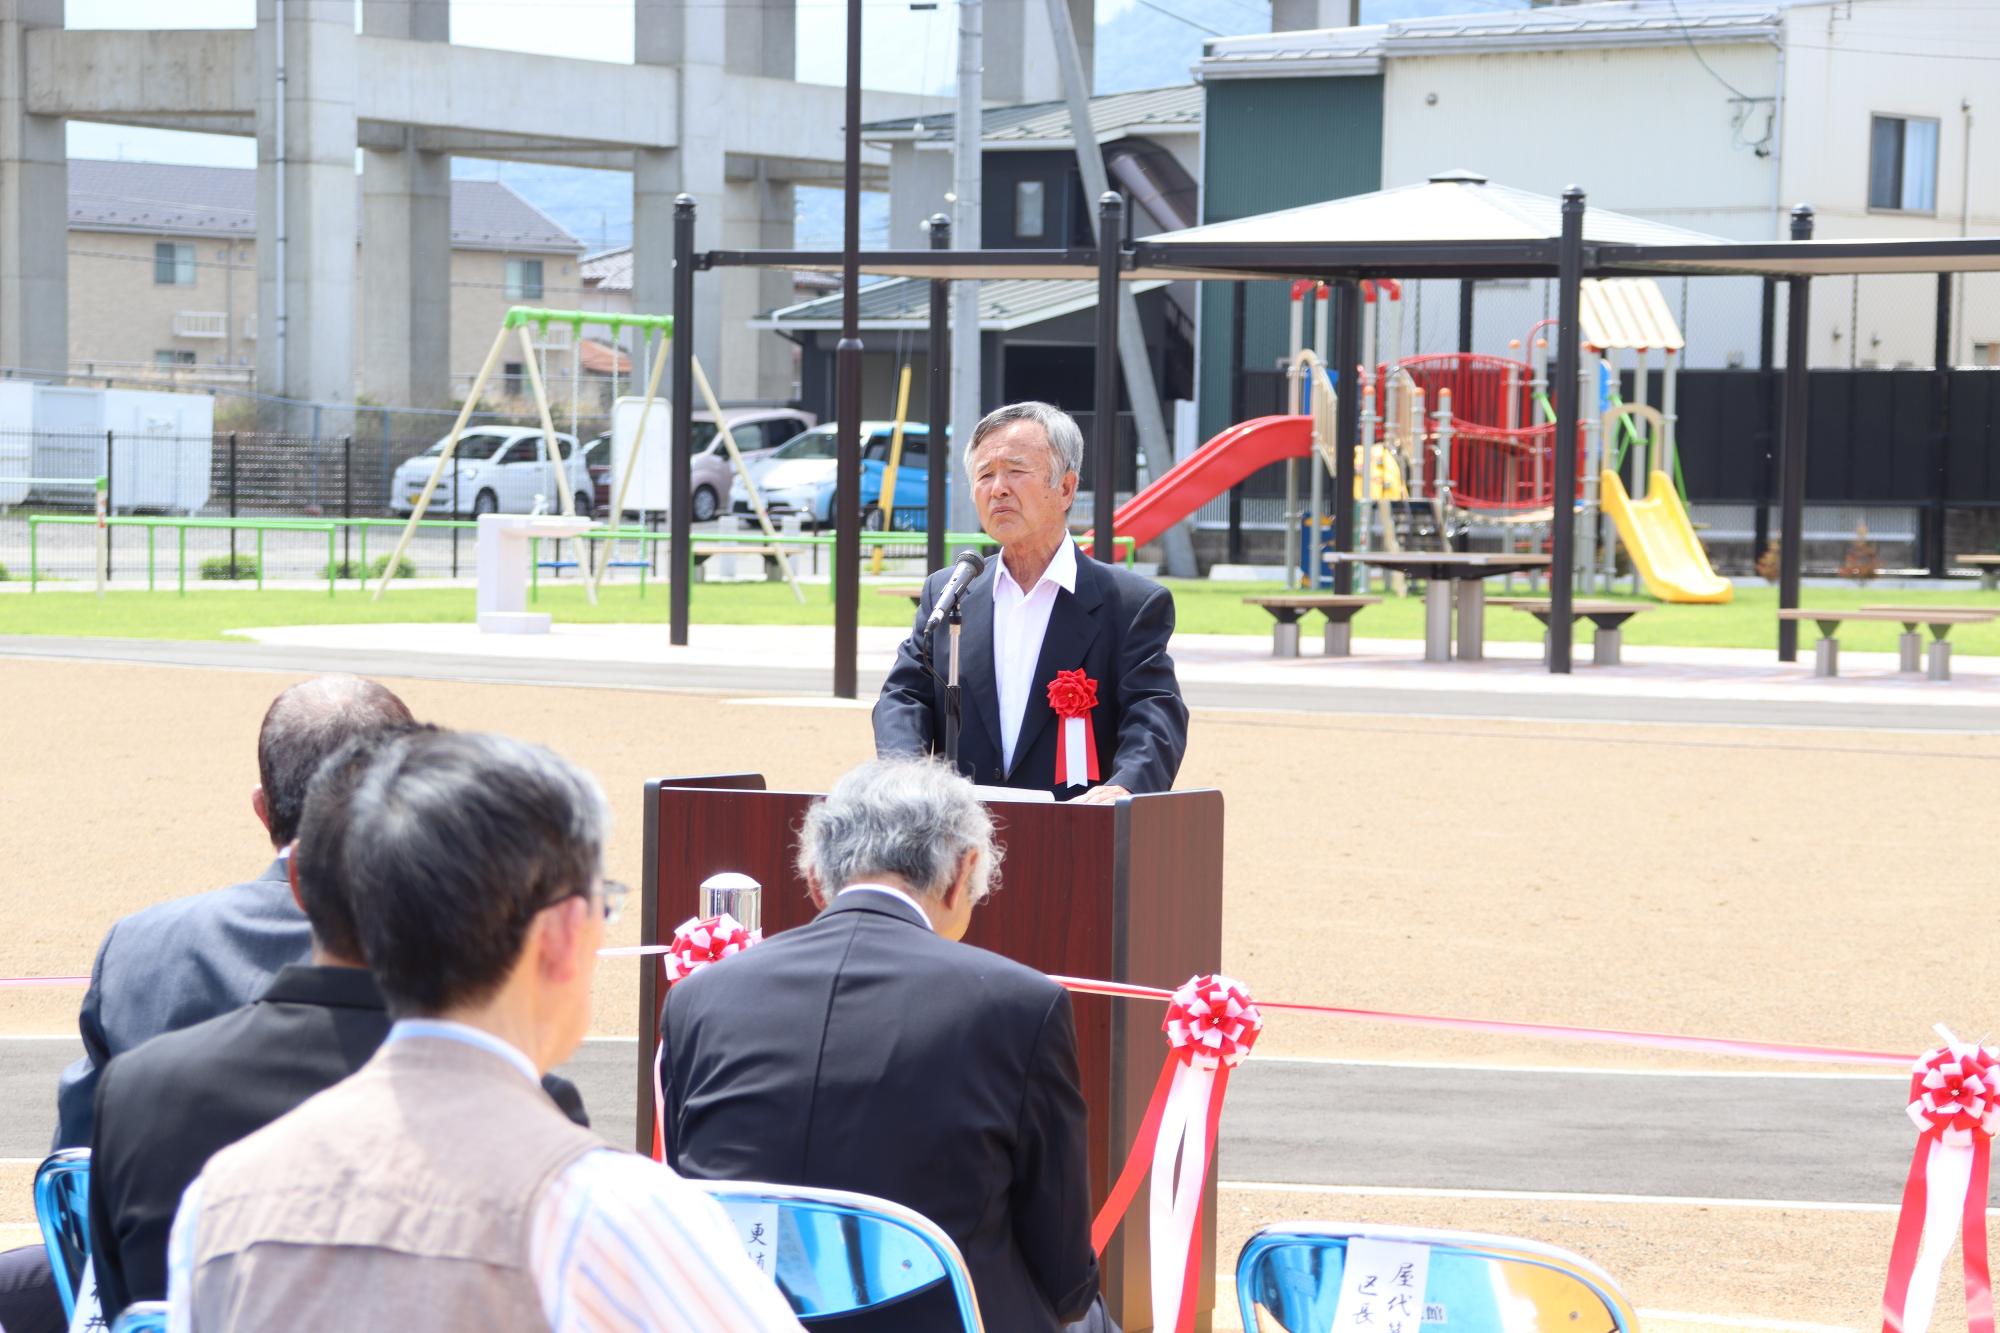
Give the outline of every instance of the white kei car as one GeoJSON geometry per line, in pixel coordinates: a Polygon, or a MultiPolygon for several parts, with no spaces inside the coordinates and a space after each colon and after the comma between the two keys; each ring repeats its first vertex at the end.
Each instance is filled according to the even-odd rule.
{"type": "MultiPolygon", "coordinates": [[[[533,513],[538,496],[543,497],[545,513],[561,513],[560,478],[567,471],[575,510],[582,515],[592,514],[594,488],[586,463],[573,436],[559,433],[554,437],[561,461],[545,456],[542,433],[538,427],[488,426],[466,429],[426,511],[439,516],[475,516],[487,513],[533,513]]],[[[446,439],[441,439],[424,452],[403,462],[395,471],[390,490],[391,510],[399,516],[408,516],[444,450],[446,439]]]]}

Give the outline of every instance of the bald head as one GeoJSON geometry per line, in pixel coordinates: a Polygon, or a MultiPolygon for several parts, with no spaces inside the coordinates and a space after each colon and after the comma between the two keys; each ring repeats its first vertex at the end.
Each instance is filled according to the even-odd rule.
{"type": "Polygon", "coordinates": [[[258,741],[258,759],[264,817],[274,847],[283,847],[296,836],[310,782],[322,763],[352,739],[387,728],[411,724],[414,718],[397,695],[375,682],[348,674],[325,675],[287,689],[274,700],[263,719],[258,741]]]}

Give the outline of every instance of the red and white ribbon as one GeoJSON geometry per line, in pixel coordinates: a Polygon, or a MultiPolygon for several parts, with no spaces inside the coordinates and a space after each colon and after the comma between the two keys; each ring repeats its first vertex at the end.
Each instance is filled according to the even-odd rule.
{"type": "Polygon", "coordinates": [[[1091,715],[1097,703],[1097,683],[1080,669],[1057,671],[1048,688],[1048,701],[1060,722],[1060,733],[1055,766],[1056,786],[1082,787],[1101,780],[1091,715]]]}
{"type": "Polygon", "coordinates": [[[708,918],[691,918],[677,927],[667,948],[664,964],[665,976],[670,987],[706,967],[742,951],[762,941],[761,931],[750,930],[728,913],[708,918]]]}
{"type": "Polygon", "coordinates": [[[1193,1330],[1201,1260],[1201,1206],[1230,1072],[1249,1052],[1262,1028],[1262,1017],[1246,989],[1229,977],[1203,974],[1173,992],[1163,1026],[1170,1050],[1126,1162],[1093,1224],[1092,1243],[1100,1255],[1130,1207],[1142,1182],[1150,1180],[1149,1216],[1153,1327],[1183,1333],[1193,1330]]]}
{"type": "Polygon", "coordinates": [[[1884,1293],[1883,1333],[1926,1333],[1932,1317],[1946,1257],[1963,1225],[1963,1260],[1969,1333],[1994,1333],[1995,1323],[1987,1245],[1986,1212],[1992,1138],[2000,1125],[2000,1056],[1991,1047],[1961,1043],[1942,1024],[1936,1028],[1946,1045],[1928,1052],[1914,1064],[1908,1113],[1921,1132],[1905,1187],[1884,1293]]]}

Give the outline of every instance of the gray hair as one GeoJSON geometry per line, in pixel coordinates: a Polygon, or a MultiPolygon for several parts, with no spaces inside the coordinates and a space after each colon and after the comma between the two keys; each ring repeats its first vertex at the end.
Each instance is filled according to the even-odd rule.
{"type": "Polygon", "coordinates": [[[432,1015],[489,998],[504,982],[521,955],[536,914],[571,897],[592,895],[600,878],[610,813],[604,795],[591,776],[540,746],[493,734],[420,731],[387,742],[369,761],[350,798],[343,856],[348,892],[363,953],[395,1016],[432,1015]]]}
{"type": "Polygon", "coordinates": [[[1059,485],[1065,472],[1080,473],[1084,454],[1084,439],[1076,422],[1069,414],[1050,404],[1037,401],[1025,401],[1000,407],[984,416],[977,425],[965,450],[964,459],[967,474],[971,476],[973,452],[988,435],[1013,423],[1025,421],[1038,425],[1043,431],[1051,452],[1053,463],[1050,479],[1051,485],[1059,485]]]}
{"type": "Polygon", "coordinates": [[[280,846],[291,841],[297,834],[311,780],[323,763],[353,737],[413,722],[411,714],[401,699],[377,682],[348,674],[328,674],[297,684],[280,693],[268,708],[261,725],[258,741],[259,782],[263,790],[272,843],[280,846]]]}
{"type": "Polygon", "coordinates": [[[948,890],[961,857],[969,850],[980,852],[971,893],[974,904],[987,898],[1001,854],[994,842],[992,820],[970,782],[939,759],[898,756],[866,762],[843,776],[826,797],[812,805],[803,824],[798,867],[830,894],[874,875],[895,875],[921,897],[935,899],[948,890]]]}

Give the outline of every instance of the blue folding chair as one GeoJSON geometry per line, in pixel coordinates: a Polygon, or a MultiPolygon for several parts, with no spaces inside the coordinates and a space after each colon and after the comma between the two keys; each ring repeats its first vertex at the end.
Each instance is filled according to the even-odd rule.
{"type": "Polygon", "coordinates": [[[750,1182],[693,1181],[717,1200],[734,1221],[756,1261],[770,1274],[800,1320],[810,1328],[814,1321],[908,1300],[946,1283],[964,1333],[984,1333],[970,1275],[954,1242],[940,1227],[917,1212],[887,1200],[843,1191],[750,1182]]]}
{"type": "Polygon", "coordinates": [[[164,1301],[135,1302],[126,1308],[120,1315],[112,1329],[112,1333],[164,1333],[168,1326],[168,1305],[164,1301]]]}
{"type": "Polygon", "coordinates": [[[37,1170],[33,1188],[34,1207],[50,1262],[50,1266],[66,1318],[73,1317],[78,1289],[90,1251],[87,1206],[91,1152],[87,1149],[65,1149],[50,1155],[37,1170]]]}
{"type": "Polygon", "coordinates": [[[1243,1328],[1288,1333],[1323,1333],[1335,1324],[1349,1240],[1366,1239],[1424,1246],[1428,1251],[1428,1269],[1422,1301],[1430,1315],[1408,1333],[1632,1333],[1637,1316],[1612,1278],[1586,1259],[1553,1246],[1519,1238],[1454,1231],[1341,1223],[1289,1222],[1263,1228],[1251,1236],[1240,1253],[1235,1277],[1243,1328]]]}

